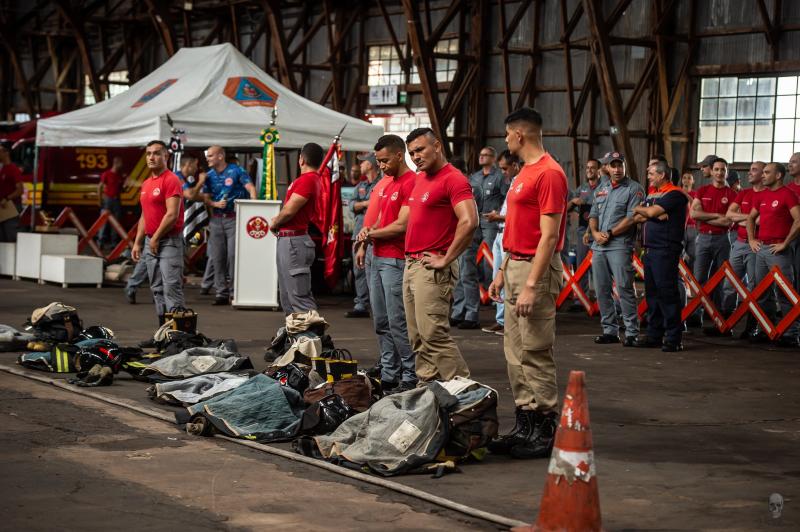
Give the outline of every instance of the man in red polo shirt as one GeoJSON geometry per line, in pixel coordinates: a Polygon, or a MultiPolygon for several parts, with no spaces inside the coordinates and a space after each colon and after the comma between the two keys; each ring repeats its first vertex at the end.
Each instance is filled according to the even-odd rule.
{"type": "Polygon", "coordinates": [[[5,146],[0,145],[0,217],[0,242],[15,242],[17,237],[18,221],[18,214],[16,206],[14,202],[23,195],[22,175],[18,167],[11,162],[10,153],[5,146]]]}
{"type": "MultiPolygon", "coordinates": [[[[767,163],[756,161],[751,164],[748,176],[750,187],[740,190],[729,207],[725,216],[735,224],[737,237],[731,246],[729,261],[735,274],[746,283],[747,289],[751,292],[755,287],[755,255],[748,243],[747,230],[747,218],[755,203],[755,194],[764,189],[762,182],[764,169],[767,163]]],[[[757,322],[752,314],[747,313],[747,324],[741,336],[742,339],[751,338],[756,332],[757,322]]],[[[724,289],[726,301],[735,301],[738,294],[730,283],[726,280],[724,289]]]]}
{"type": "MultiPolygon", "coordinates": [[[[764,189],[755,196],[755,202],[747,218],[747,231],[750,247],[756,254],[756,264],[755,275],[757,279],[765,278],[774,265],[778,267],[791,286],[794,282],[795,271],[792,264],[791,245],[800,235],[800,199],[788,188],[782,184],[787,171],[783,164],[772,162],[765,167],[763,181],[764,189]],[[756,219],[760,221],[756,236],[756,219]]],[[[798,338],[800,324],[796,319],[786,330],[777,343],[786,347],[799,347],[798,338]]],[[[794,306],[784,294],[782,290],[777,290],[779,303],[784,316],[788,314],[794,306]]],[[[759,302],[772,322],[776,324],[774,306],[765,304],[770,295],[766,292],[759,302]]]]}
{"type": "MultiPolygon", "coordinates": [[[[691,204],[690,215],[698,223],[698,235],[696,239],[693,273],[699,284],[704,285],[712,274],[728,259],[731,247],[730,233],[731,221],[726,216],[729,207],[736,197],[736,192],[728,186],[726,179],[728,170],[726,160],[717,157],[711,164],[711,183],[699,188],[691,204]]],[[[733,301],[723,301],[723,292],[719,284],[713,292],[713,299],[716,307],[726,316],[732,309],[733,301]]],[[[718,335],[717,327],[709,326],[703,331],[710,335],[718,335]]],[[[703,305],[698,307],[697,315],[702,325],[703,305]]]]}
{"type": "Polygon", "coordinates": [[[141,186],[140,199],[142,211],[132,252],[133,259],[138,262],[142,257],[143,248],[152,293],[155,303],[159,324],[163,324],[165,312],[185,305],[183,290],[183,273],[184,247],[182,234],[183,222],[183,205],[182,184],[179,178],[167,168],[168,153],[166,144],[158,139],[147,143],[145,155],[146,163],[151,174],[141,186]]]}
{"type": "MultiPolygon", "coordinates": [[[[102,173],[100,177],[100,181],[98,185],[98,196],[100,201],[101,211],[107,211],[120,221],[122,214],[122,209],[120,197],[125,178],[122,174],[123,162],[121,157],[115,156],[112,162],[112,168],[102,173]]],[[[98,239],[101,245],[105,243],[113,245],[119,240],[118,235],[114,232],[110,223],[106,223],[101,230],[98,239]]]]}
{"type": "MultiPolygon", "coordinates": [[[[786,186],[796,194],[800,199],[800,152],[796,152],[790,157],[787,169],[790,179],[786,186]]],[[[800,239],[796,239],[792,244],[793,250],[793,257],[792,261],[795,271],[795,280],[794,287],[796,292],[800,295],[800,239]]]]}
{"type": "Polygon", "coordinates": [[[407,201],[414,187],[417,176],[405,163],[405,142],[398,135],[383,135],[375,145],[375,158],[385,176],[372,192],[369,209],[376,202],[378,211],[375,221],[365,218],[364,229],[359,237],[372,242],[373,256],[370,268],[370,302],[381,347],[381,383],[384,390],[404,391],[414,388],[417,382],[414,353],[410,346],[402,293],[402,289],[405,261],[405,235],[409,209],[407,201]]]}
{"type": "Polygon", "coordinates": [[[420,381],[448,380],[458,376],[469,377],[469,370],[458,347],[450,335],[449,314],[452,291],[459,274],[457,259],[469,244],[478,225],[477,208],[469,182],[463,174],[447,162],[441,142],[430,128],[417,128],[406,137],[407,149],[418,171],[415,185],[408,199],[408,217],[404,250],[406,259],[403,283],[403,298],[409,338],[413,350],[416,354],[416,374],[420,381]]]}
{"type": "Polygon", "coordinates": [[[308,234],[308,225],[312,220],[320,188],[320,176],[317,172],[324,158],[324,152],[321,146],[315,143],[308,143],[302,147],[299,157],[300,176],[292,182],[287,191],[283,206],[278,214],[270,222],[270,229],[277,237],[277,262],[281,305],[286,315],[318,308],[311,289],[311,269],[316,253],[315,244],[308,234]]]}
{"type": "Polygon", "coordinates": [[[516,406],[516,425],[511,432],[491,442],[489,448],[493,453],[509,453],[516,458],[533,458],[549,456],[554,440],[558,417],[555,361],[553,355],[555,332],[556,299],[562,287],[562,265],[560,253],[564,245],[567,201],[569,192],[566,175],[558,163],[545,151],[542,141],[542,116],[532,108],[521,108],[505,118],[507,148],[525,163],[507,194],[507,210],[503,244],[507,256],[489,290],[491,298],[499,302],[501,289],[505,289],[505,314],[504,349],[510,383],[516,406]]]}

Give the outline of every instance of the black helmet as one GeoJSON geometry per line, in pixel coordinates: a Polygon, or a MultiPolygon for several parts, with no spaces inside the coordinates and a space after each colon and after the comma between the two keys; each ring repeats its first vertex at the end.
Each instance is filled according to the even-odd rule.
{"type": "Polygon", "coordinates": [[[79,333],[75,340],[76,341],[94,339],[114,339],[114,334],[112,330],[108,328],[101,326],[90,326],[85,329],[79,333]]]}
{"type": "Polygon", "coordinates": [[[99,342],[93,346],[81,348],[75,358],[75,367],[80,372],[87,371],[97,364],[110,367],[114,373],[118,372],[123,361],[123,354],[117,345],[109,341],[107,342],[99,342]]]}

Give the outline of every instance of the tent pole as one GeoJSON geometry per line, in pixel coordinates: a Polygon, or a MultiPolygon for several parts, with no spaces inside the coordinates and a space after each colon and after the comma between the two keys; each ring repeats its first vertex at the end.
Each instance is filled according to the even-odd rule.
{"type": "Polygon", "coordinates": [[[35,232],[36,222],[36,212],[37,188],[39,168],[39,147],[37,142],[34,149],[33,183],[31,207],[31,232],[35,232]]]}

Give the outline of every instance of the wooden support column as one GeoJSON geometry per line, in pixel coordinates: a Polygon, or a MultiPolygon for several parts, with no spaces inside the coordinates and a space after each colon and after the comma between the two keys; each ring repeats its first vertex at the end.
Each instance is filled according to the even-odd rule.
{"type": "MultiPolygon", "coordinates": [[[[82,61],[84,73],[89,76],[89,81],[91,89],[97,102],[102,101],[105,96],[101,89],[98,77],[93,62],[89,45],[86,37],[83,19],[71,11],[68,0],[56,0],[55,5],[57,9],[66,22],[72,27],[82,61]]],[[[80,88],[82,84],[77,85],[80,88]]]]}
{"type": "Polygon", "coordinates": [[[592,61],[598,74],[601,92],[605,101],[610,120],[610,125],[617,128],[618,132],[612,138],[615,148],[625,154],[629,175],[635,179],[639,179],[635,157],[633,152],[627,125],[622,107],[621,97],[608,41],[607,27],[600,11],[602,2],[595,0],[582,0],[589,27],[591,38],[591,51],[592,61]]]}
{"type": "MultiPolygon", "coordinates": [[[[575,121],[575,110],[573,88],[573,80],[571,56],[571,49],[569,39],[564,41],[564,53],[565,75],[567,89],[566,94],[567,98],[568,118],[570,125],[569,130],[573,132],[570,136],[573,168],[576,188],[580,185],[579,159],[577,140],[577,125],[575,121]]],[[[560,0],[560,14],[562,29],[562,35],[566,34],[568,20],[566,0],[560,0]]]]}
{"type": "Polygon", "coordinates": [[[377,0],[377,2],[393,45],[400,61],[401,67],[403,71],[409,71],[411,64],[410,58],[405,54],[400,45],[390,17],[389,16],[383,0],[377,0]]]}
{"type": "Polygon", "coordinates": [[[469,139],[465,156],[467,162],[474,164],[478,160],[480,150],[486,142],[486,132],[488,119],[487,110],[486,85],[483,81],[488,68],[489,35],[491,22],[491,8],[489,0],[475,0],[470,3],[471,13],[469,41],[470,52],[476,59],[474,79],[471,84],[472,89],[469,107],[471,118],[468,123],[467,131],[469,139]]]}
{"type": "Polygon", "coordinates": [[[33,97],[22,65],[13,32],[9,27],[4,25],[0,34],[0,39],[8,54],[7,57],[14,72],[14,76],[17,81],[18,92],[19,92],[25,105],[25,109],[30,116],[34,117],[36,113],[33,97]]]}
{"type": "Polygon", "coordinates": [[[279,68],[279,79],[281,83],[292,91],[296,90],[293,74],[290,69],[291,62],[289,61],[287,47],[283,30],[282,19],[280,15],[280,4],[278,0],[263,0],[265,11],[268,18],[271,36],[274,50],[279,68]]]}
{"type": "Polygon", "coordinates": [[[175,38],[173,30],[168,6],[158,0],[145,0],[147,5],[149,14],[165,48],[166,52],[169,57],[173,56],[176,50],[175,42],[175,38]]]}
{"type": "Polygon", "coordinates": [[[435,74],[431,67],[431,50],[427,45],[422,35],[422,27],[419,16],[420,10],[419,0],[402,0],[403,7],[407,20],[407,29],[408,37],[418,69],[422,89],[432,128],[435,134],[441,139],[445,155],[449,158],[451,154],[446,132],[446,125],[441,122],[442,113],[438,90],[438,85],[435,74]]]}
{"type": "MultiPolygon", "coordinates": [[[[505,110],[507,116],[511,111],[511,87],[510,74],[509,55],[507,46],[503,46],[501,50],[503,73],[504,87],[503,85],[505,110]]],[[[499,14],[500,34],[504,40],[507,33],[505,10],[505,0],[500,0],[499,5],[499,14]]]]}

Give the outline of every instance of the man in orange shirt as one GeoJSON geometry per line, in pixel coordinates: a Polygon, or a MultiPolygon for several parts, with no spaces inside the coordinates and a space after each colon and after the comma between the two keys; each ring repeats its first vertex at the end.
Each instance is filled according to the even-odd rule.
{"type": "Polygon", "coordinates": [[[563,169],[543,147],[541,114],[530,108],[521,108],[505,118],[507,148],[525,164],[508,192],[506,221],[502,245],[508,255],[489,289],[490,297],[499,302],[501,289],[505,289],[505,314],[504,349],[510,383],[516,406],[516,425],[513,430],[490,443],[489,448],[492,452],[503,454],[507,453],[516,458],[536,458],[550,456],[558,420],[556,372],[553,350],[555,331],[556,299],[562,287],[562,264],[559,251],[564,247],[567,202],[569,194],[567,179],[563,169]]]}

